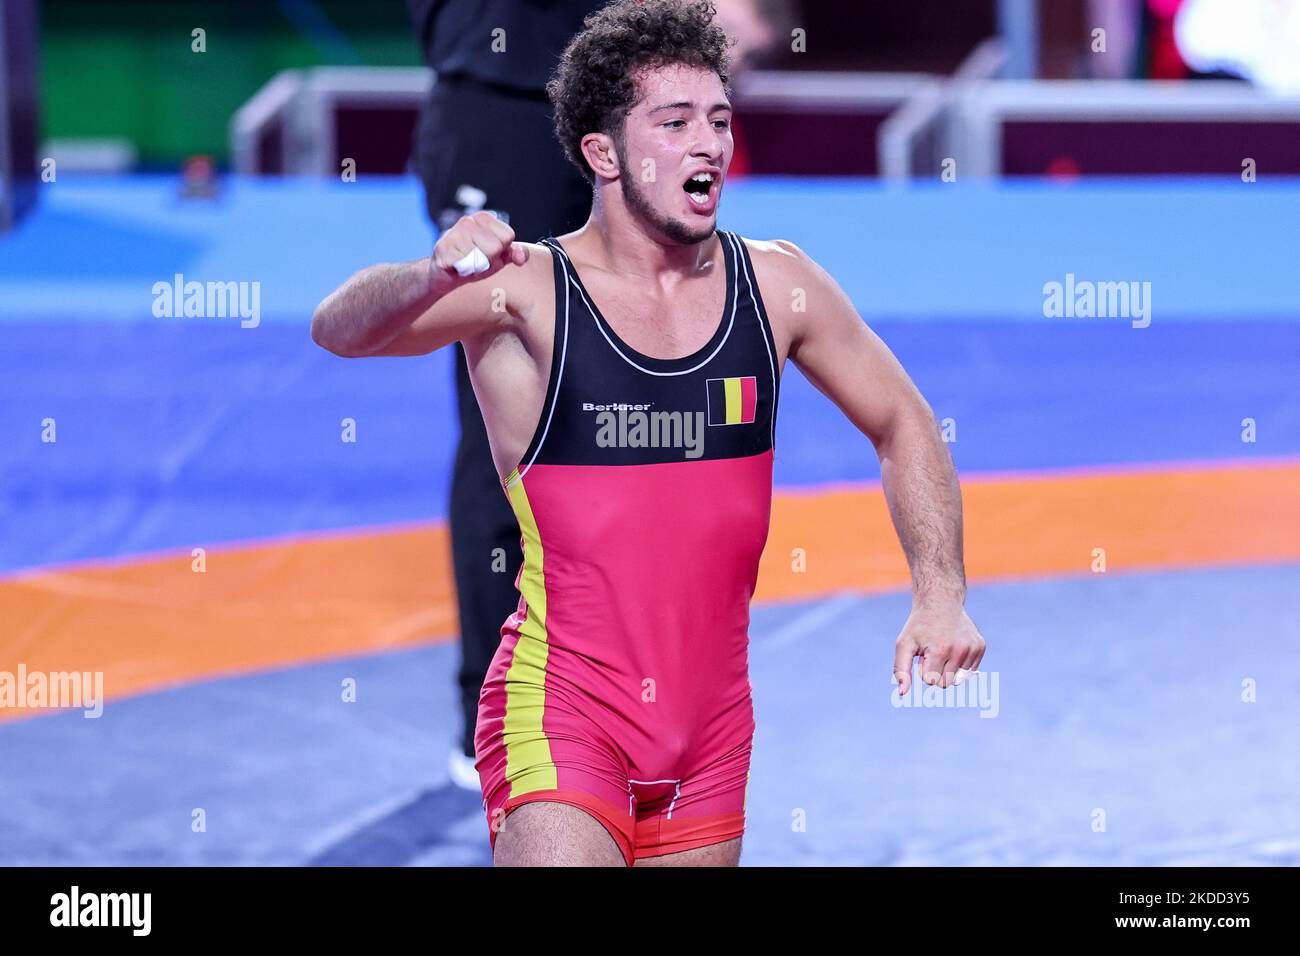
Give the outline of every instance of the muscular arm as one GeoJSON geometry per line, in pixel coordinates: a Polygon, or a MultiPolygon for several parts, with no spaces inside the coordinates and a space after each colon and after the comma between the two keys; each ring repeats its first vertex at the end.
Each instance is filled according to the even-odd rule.
{"type": "Polygon", "coordinates": [[[928,682],[949,686],[958,668],[974,669],[983,653],[983,640],[963,612],[966,592],[963,553],[962,497],[951,456],[930,407],[887,346],[863,321],[842,289],[822,268],[791,244],[780,243],[785,259],[778,268],[792,285],[805,290],[807,309],[793,314],[789,356],[811,382],[841,408],[849,419],[871,440],[880,459],[883,491],[912,577],[913,613],[900,638],[896,664],[903,694],[910,683],[911,655],[907,653],[913,642],[924,657],[922,673],[928,682]],[[901,676],[905,657],[907,677],[901,676]]]}
{"type": "Polygon", "coordinates": [[[404,263],[375,265],[360,271],[322,301],[313,314],[312,338],[319,346],[344,357],[425,354],[456,341],[463,341],[510,321],[510,314],[504,307],[494,307],[494,298],[503,304],[508,298],[498,292],[508,284],[506,276],[494,283],[483,282],[509,264],[522,265],[530,259],[527,244],[514,243],[512,230],[485,212],[463,220],[441,237],[431,257],[404,263]],[[483,272],[466,277],[459,276],[452,265],[475,246],[486,254],[490,264],[483,272]]]}
{"type": "Polygon", "coordinates": [[[341,356],[350,357],[385,354],[385,348],[410,327],[414,321],[429,310],[436,303],[429,258],[405,263],[375,265],[359,271],[319,304],[312,318],[312,338],[317,344],[341,356]]]}

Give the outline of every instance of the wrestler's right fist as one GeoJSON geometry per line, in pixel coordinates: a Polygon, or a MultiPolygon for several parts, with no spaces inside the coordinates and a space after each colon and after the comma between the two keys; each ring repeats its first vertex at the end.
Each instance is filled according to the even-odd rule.
{"type": "Polygon", "coordinates": [[[491,276],[507,265],[523,265],[529,257],[527,246],[514,244],[515,234],[511,227],[489,212],[481,211],[460,219],[438,239],[430,260],[431,283],[446,290],[471,281],[476,281],[491,276]]]}

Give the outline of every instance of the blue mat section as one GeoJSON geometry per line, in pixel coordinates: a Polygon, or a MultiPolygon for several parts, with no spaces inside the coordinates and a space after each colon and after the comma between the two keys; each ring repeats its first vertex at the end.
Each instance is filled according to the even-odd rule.
{"type": "Polygon", "coordinates": [[[868,320],[878,315],[901,315],[922,319],[945,316],[1013,318],[1042,322],[1043,284],[1064,281],[1068,272],[1086,280],[1151,282],[1155,322],[1173,318],[1300,317],[1288,248],[1300,210],[1300,180],[1277,179],[1256,192],[1257,182],[1096,179],[1063,186],[1035,181],[991,183],[933,184],[898,190],[872,182],[793,179],[730,183],[722,212],[723,227],[756,238],[783,238],[796,242],[836,277],[868,320]]]}
{"type": "MultiPolygon", "coordinates": [[[[311,345],[305,324],[266,324],[256,329],[137,323],[9,323],[0,363],[0,571],[296,533],[445,518],[456,426],[450,352],[409,359],[342,360],[311,345]],[[42,421],[54,419],[57,442],[42,442],[42,421]],[[356,442],[342,441],[345,418],[356,422],[356,442]]],[[[1027,333],[1023,322],[878,322],[876,328],[914,377],[940,419],[955,421],[954,457],[962,473],[1164,461],[1266,458],[1300,454],[1300,325],[1274,322],[1167,323],[1140,330],[1075,321],[1027,333]],[[1257,420],[1257,442],[1241,442],[1241,420],[1257,420]]],[[[788,364],[778,422],[776,481],[792,486],[879,478],[878,461],[869,442],[788,364]]]]}
{"type": "MultiPolygon", "coordinates": [[[[758,724],[747,812],[745,864],[1010,865],[1300,865],[1300,765],[1293,758],[1293,728],[1300,724],[1300,695],[1290,677],[1300,664],[1300,565],[1105,576],[972,587],[968,606],[991,643],[983,668],[999,680],[984,707],[896,708],[890,704],[892,644],[909,608],[905,596],[853,597],[754,609],[751,660],[758,724]],[[1255,681],[1256,703],[1243,702],[1243,681],[1255,681]]],[[[486,826],[477,794],[450,789],[444,768],[454,720],[452,646],[441,645],[202,684],[110,704],[98,721],[68,713],[0,726],[0,746],[10,770],[0,776],[0,865],[93,864],[479,864],[488,862],[486,826]],[[356,680],[357,702],[341,701],[341,683],[356,680]],[[204,811],[206,831],[192,831],[195,809],[204,811]]]]}
{"type": "MultiPolygon", "coordinates": [[[[151,318],[154,282],[172,282],[176,273],[200,282],[259,282],[261,311],[266,320],[305,322],[318,302],[355,270],[377,262],[418,258],[428,254],[433,244],[418,187],[412,180],[387,177],[349,184],[287,179],[229,180],[219,200],[181,200],[173,177],[143,176],[118,179],[68,179],[44,186],[39,210],[10,236],[0,239],[0,320],[62,319],[135,322],[151,318]]],[[[231,324],[227,319],[188,319],[187,324],[231,324]]]]}
{"type": "Polygon", "coordinates": [[[1300,805],[1286,795],[1300,788],[1300,764],[1289,757],[1300,697],[1288,675],[1300,661],[1300,565],[1072,578],[972,588],[967,607],[991,645],[981,669],[998,673],[995,717],[983,718],[978,708],[894,708],[888,699],[891,644],[910,606],[906,595],[842,602],[837,613],[786,609],[774,635],[756,634],[752,670],[759,706],[754,779],[762,785],[749,802],[748,864],[1008,865],[1300,865],[1300,805]],[[1243,701],[1245,681],[1251,682],[1257,703],[1243,701]],[[793,828],[795,810],[805,810],[803,831],[793,828]],[[1281,645],[1279,666],[1271,664],[1273,645],[1281,645]]]}
{"type": "Polygon", "coordinates": [[[347,362],[314,347],[304,326],[265,326],[255,330],[109,324],[65,326],[66,335],[52,334],[52,326],[22,324],[4,330],[19,347],[0,354],[0,429],[12,438],[0,448],[0,526],[0,569],[244,540],[272,535],[428,519],[444,515],[456,426],[450,353],[420,358],[347,362]],[[55,420],[57,442],[42,442],[43,420],[55,420]],[[345,420],[355,422],[355,441],[344,442],[345,420]]]}
{"type": "MultiPolygon", "coordinates": [[[[1068,186],[1034,183],[936,185],[895,191],[872,181],[755,178],[728,183],[720,225],[755,238],[784,238],[797,243],[829,270],[866,316],[1014,318],[1042,321],[1043,285],[1073,273],[1083,280],[1152,282],[1154,319],[1300,317],[1294,286],[1294,224],[1300,220],[1300,181],[1276,180],[1251,184],[1192,180],[1090,181],[1068,186]]],[[[368,177],[356,183],[231,178],[218,201],[180,200],[176,177],[144,176],[126,179],[65,178],[43,187],[39,211],[13,234],[0,240],[0,320],[41,318],[134,321],[149,315],[152,284],[181,272],[188,280],[261,282],[263,312],[269,321],[301,321],[346,275],[368,264],[427,256],[432,242],[419,187],[411,178],[368,177]]]]}

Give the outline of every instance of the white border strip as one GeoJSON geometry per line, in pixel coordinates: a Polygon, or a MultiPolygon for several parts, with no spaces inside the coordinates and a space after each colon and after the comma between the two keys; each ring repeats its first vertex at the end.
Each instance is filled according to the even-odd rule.
{"type": "Polygon", "coordinates": [[[741,108],[762,109],[788,112],[819,111],[868,113],[895,107],[926,87],[937,83],[936,76],[920,73],[753,71],[737,82],[736,101],[741,108]]]}

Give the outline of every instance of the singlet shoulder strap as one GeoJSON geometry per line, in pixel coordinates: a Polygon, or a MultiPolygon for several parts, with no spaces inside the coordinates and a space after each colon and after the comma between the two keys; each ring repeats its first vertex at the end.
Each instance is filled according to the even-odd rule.
{"type": "MultiPolygon", "coordinates": [[[[779,403],[780,377],[777,361],[777,352],[774,333],[759,288],[753,260],[743,238],[739,234],[719,231],[725,242],[730,242],[734,250],[740,282],[744,287],[758,322],[769,365],[773,392],[779,403]]],[[[775,433],[776,403],[774,403],[771,427],[771,442],[775,449],[775,433]]]]}

